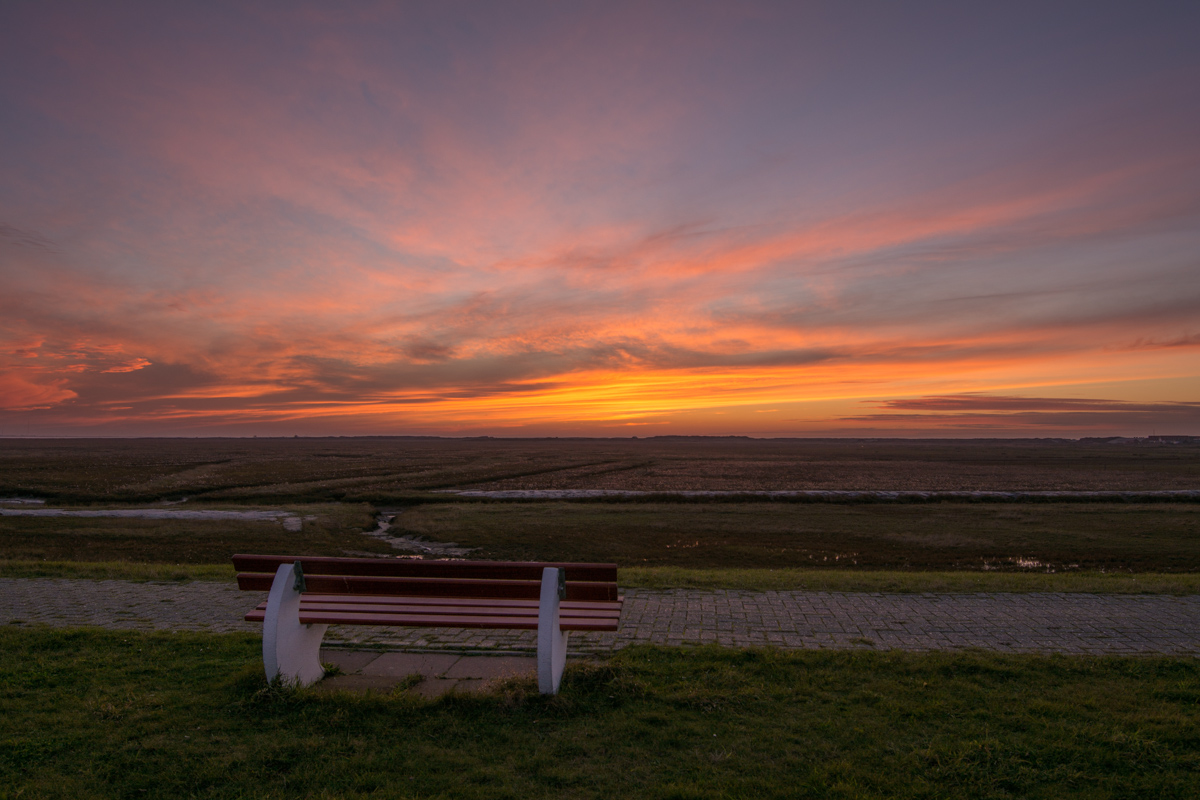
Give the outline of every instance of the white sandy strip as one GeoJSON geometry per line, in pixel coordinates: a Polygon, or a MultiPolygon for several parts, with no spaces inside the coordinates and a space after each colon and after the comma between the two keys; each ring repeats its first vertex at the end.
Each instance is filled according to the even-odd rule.
{"type": "Polygon", "coordinates": [[[247,511],[151,509],[64,509],[44,508],[40,509],[0,508],[0,516],[71,517],[118,517],[156,519],[276,521],[282,518],[296,516],[290,512],[257,510],[247,511]]]}
{"type": "Polygon", "coordinates": [[[1120,491],[852,491],[826,490],[712,491],[669,490],[659,491],[565,489],[561,490],[437,490],[463,497],[502,499],[576,499],[618,497],[743,497],[792,498],[819,501],[843,501],[864,500],[884,502],[950,500],[977,501],[1077,501],[1084,500],[1107,501],[1200,501],[1200,490],[1120,491]]]}
{"type": "Polygon", "coordinates": [[[281,522],[286,530],[297,531],[302,529],[303,519],[294,513],[274,510],[190,510],[168,509],[100,509],[0,508],[0,516],[100,518],[133,518],[163,520],[180,520],[281,522]]]}

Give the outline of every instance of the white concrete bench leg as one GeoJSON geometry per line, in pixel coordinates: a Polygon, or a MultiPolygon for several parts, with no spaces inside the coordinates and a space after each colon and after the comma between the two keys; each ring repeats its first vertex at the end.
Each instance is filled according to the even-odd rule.
{"type": "Polygon", "coordinates": [[[267,680],[272,681],[278,676],[287,682],[307,686],[321,679],[324,673],[319,656],[320,644],[329,625],[323,624],[300,624],[299,614],[303,575],[298,576],[295,565],[285,564],[279,566],[268,597],[263,630],[263,660],[267,680]]]}
{"type": "Polygon", "coordinates": [[[546,566],[543,571],[540,597],[537,658],[539,691],[543,694],[557,694],[565,665],[568,632],[562,631],[560,625],[560,602],[565,592],[565,583],[561,569],[546,566]]]}

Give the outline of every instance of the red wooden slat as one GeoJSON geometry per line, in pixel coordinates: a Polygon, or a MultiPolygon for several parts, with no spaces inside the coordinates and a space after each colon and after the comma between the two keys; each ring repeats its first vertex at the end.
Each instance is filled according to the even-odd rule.
{"type": "MultiPolygon", "coordinates": [[[[422,627],[473,628],[499,628],[536,630],[537,618],[522,618],[489,617],[490,624],[479,624],[480,617],[421,615],[365,615],[349,616],[338,613],[307,614],[301,613],[300,618],[301,623],[336,624],[355,624],[422,627]],[[514,623],[513,619],[520,619],[521,623],[514,623]]],[[[560,628],[564,630],[597,631],[617,631],[619,621],[614,619],[573,618],[560,618],[560,628]]],[[[245,621],[262,623],[266,614],[259,609],[245,614],[245,621]]]]}
{"type": "MultiPolygon", "coordinates": [[[[538,600],[471,600],[466,597],[385,597],[365,595],[319,595],[305,594],[300,603],[306,607],[316,603],[332,608],[370,604],[381,607],[404,606],[415,608],[433,607],[490,608],[508,609],[517,614],[527,609],[535,613],[539,606],[538,600]]],[[[597,612],[619,614],[623,603],[591,603],[564,601],[559,607],[562,614],[574,614],[597,612]]],[[[260,611],[266,608],[266,600],[257,604],[260,611]]]]}
{"type": "MultiPolygon", "coordinates": [[[[348,604],[337,604],[317,603],[305,601],[301,603],[300,612],[315,611],[334,613],[359,614],[369,613],[378,614],[432,614],[448,616],[470,616],[475,615],[498,616],[531,616],[536,618],[539,612],[538,608],[519,609],[481,605],[463,605],[441,606],[435,605],[379,604],[368,602],[373,598],[366,598],[367,602],[348,604]]],[[[580,618],[619,619],[620,611],[619,607],[602,609],[560,609],[560,618],[580,618]]],[[[266,604],[260,604],[254,611],[265,613],[266,604]]]]}
{"type": "Polygon", "coordinates": [[[386,616],[393,615],[421,615],[445,617],[447,618],[480,616],[533,619],[538,617],[537,611],[523,612],[512,609],[492,609],[485,607],[390,606],[364,605],[346,605],[330,606],[322,604],[303,604],[300,609],[301,616],[308,613],[337,614],[347,616],[368,615],[386,616]]]}
{"type": "MultiPolygon", "coordinates": [[[[415,627],[445,627],[537,630],[537,618],[528,616],[514,617],[456,616],[450,623],[445,616],[437,615],[364,614],[358,615],[323,612],[302,612],[299,621],[305,624],[344,624],[389,625],[415,627]]],[[[618,628],[615,620],[562,619],[559,626],[565,630],[614,631],[618,628]]]]}
{"type": "MultiPolygon", "coordinates": [[[[475,616],[538,617],[538,609],[522,610],[507,608],[491,608],[484,606],[422,606],[359,604],[351,605],[339,604],[302,603],[299,613],[317,612],[353,615],[360,614],[424,614],[450,617],[461,616],[475,616]]],[[[569,611],[560,613],[560,618],[579,618],[616,619],[620,616],[618,611],[569,611]]]]}
{"type": "MultiPolygon", "coordinates": [[[[312,575],[305,574],[306,593],[323,594],[352,594],[402,595],[432,597],[477,597],[535,599],[540,598],[540,581],[492,580],[476,580],[406,577],[341,576],[312,575]]],[[[274,575],[239,574],[239,587],[264,591],[269,591],[274,579],[274,575]]]]}
{"type": "MultiPolygon", "coordinates": [[[[439,597],[480,597],[522,599],[536,599],[540,597],[540,581],[450,579],[446,578],[340,576],[310,575],[305,574],[307,592],[322,594],[364,594],[439,597]]],[[[573,601],[615,601],[617,597],[616,584],[588,582],[567,582],[565,599],[573,601]]],[[[240,590],[269,591],[274,579],[274,574],[262,573],[239,573],[237,579],[240,590]]]]}
{"type": "MultiPolygon", "coordinates": [[[[302,603],[346,604],[350,605],[366,603],[385,605],[389,604],[423,606],[449,606],[507,608],[518,612],[523,609],[537,609],[540,601],[504,598],[423,597],[366,595],[340,595],[305,593],[302,597],[302,603]]],[[[259,608],[266,608],[266,601],[260,603],[259,608]]]]}
{"type": "Polygon", "coordinates": [[[544,567],[557,567],[567,570],[567,581],[616,582],[616,564],[556,562],[441,561],[400,559],[370,559],[237,554],[233,556],[234,567],[240,572],[257,572],[274,574],[278,566],[300,560],[306,574],[371,576],[376,577],[418,577],[481,578],[505,580],[540,580],[544,567]]]}
{"type": "Polygon", "coordinates": [[[485,616],[466,616],[456,617],[452,620],[440,615],[410,614],[377,615],[373,614],[350,614],[322,612],[302,613],[300,619],[302,623],[389,625],[412,627],[498,628],[531,630],[537,628],[537,619],[529,616],[511,617],[485,616]]]}

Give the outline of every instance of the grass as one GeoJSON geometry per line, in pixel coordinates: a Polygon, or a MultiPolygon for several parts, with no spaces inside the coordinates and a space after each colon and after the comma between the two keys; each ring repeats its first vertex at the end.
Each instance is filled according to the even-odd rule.
{"type": "MultiPolygon", "coordinates": [[[[830,505],[774,503],[457,503],[416,506],[402,511],[393,521],[393,532],[478,547],[476,557],[523,560],[616,561],[625,587],[872,592],[1062,592],[1200,594],[1200,504],[1036,504],[830,505]]],[[[235,552],[273,552],[302,555],[388,555],[397,552],[361,530],[372,525],[375,511],[365,504],[328,504],[286,508],[309,518],[301,532],[288,532],[277,522],[187,522],[171,520],[0,517],[0,575],[8,577],[51,577],[135,580],[233,580],[228,558],[235,552]]]]}
{"type": "Polygon", "coordinates": [[[1194,659],[1046,657],[1001,655],[629,648],[601,665],[569,665],[559,697],[540,697],[531,678],[509,681],[490,694],[426,701],[406,693],[356,695],[268,689],[261,678],[257,636],[2,628],[0,632],[0,798],[119,797],[259,798],[550,797],[727,798],[731,797],[930,798],[1196,797],[1200,790],[1200,667],[1194,659]]]}
{"type": "MultiPolygon", "coordinates": [[[[1200,574],[1124,573],[1052,573],[855,571],[799,569],[734,569],[710,570],[673,567],[620,567],[618,581],[623,588],[672,589],[727,589],[753,591],[875,592],[896,593],[1052,592],[1114,594],[1162,594],[1179,595],[1200,594],[1200,574]]],[[[185,564],[0,560],[0,578],[60,578],[144,582],[194,581],[233,582],[236,574],[230,564],[185,564]]]]}
{"type": "MultiPolygon", "coordinates": [[[[374,511],[366,504],[324,504],[301,507],[279,507],[305,518],[301,531],[287,531],[279,521],[162,520],[130,518],[0,517],[0,559],[19,561],[127,562],[156,562],[166,564],[212,564],[226,562],[235,552],[294,553],[337,556],[367,553],[389,554],[396,552],[385,543],[363,534],[364,529],[374,528],[374,511]]],[[[188,509],[204,510],[207,506],[188,505],[188,509]]],[[[221,506],[232,511],[237,507],[221,506]]]]}
{"type": "Polygon", "coordinates": [[[57,578],[103,580],[119,580],[137,582],[164,581],[208,581],[233,583],[236,575],[231,563],[221,564],[186,564],[123,562],[117,561],[97,562],[50,561],[4,559],[0,561],[0,577],[11,578],[57,578]]]}
{"type": "Polygon", "coordinates": [[[932,504],[634,503],[451,503],[420,506],[403,511],[392,523],[397,532],[478,547],[480,557],[523,560],[614,561],[623,567],[675,567],[691,569],[796,569],[942,571],[946,570],[1200,572],[1200,504],[1024,503],[1004,504],[942,503],[932,504]]]}
{"type": "MultiPolygon", "coordinates": [[[[393,520],[393,533],[477,547],[472,557],[548,561],[615,561],[621,566],[621,584],[626,587],[871,592],[1061,592],[1200,594],[1200,504],[1012,503],[859,504],[596,502],[442,502],[403,509],[393,520]]],[[[373,526],[375,511],[369,504],[329,504],[276,506],[306,519],[302,531],[288,531],[278,522],[181,521],[143,519],[0,517],[0,576],[143,580],[233,580],[228,558],[236,552],[330,555],[393,555],[397,551],[363,531],[373,526]]],[[[237,507],[190,502],[188,509],[237,507]]]]}

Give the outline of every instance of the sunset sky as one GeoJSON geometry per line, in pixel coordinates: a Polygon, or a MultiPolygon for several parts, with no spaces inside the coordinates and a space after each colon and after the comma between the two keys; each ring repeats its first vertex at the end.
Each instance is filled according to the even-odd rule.
{"type": "Polygon", "coordinates": [[[1200,433],[1200,3],[513,2],[311,3],[10,2],[0,3],[0,435],[435,435],[1070,436],[1200,433]]]}

